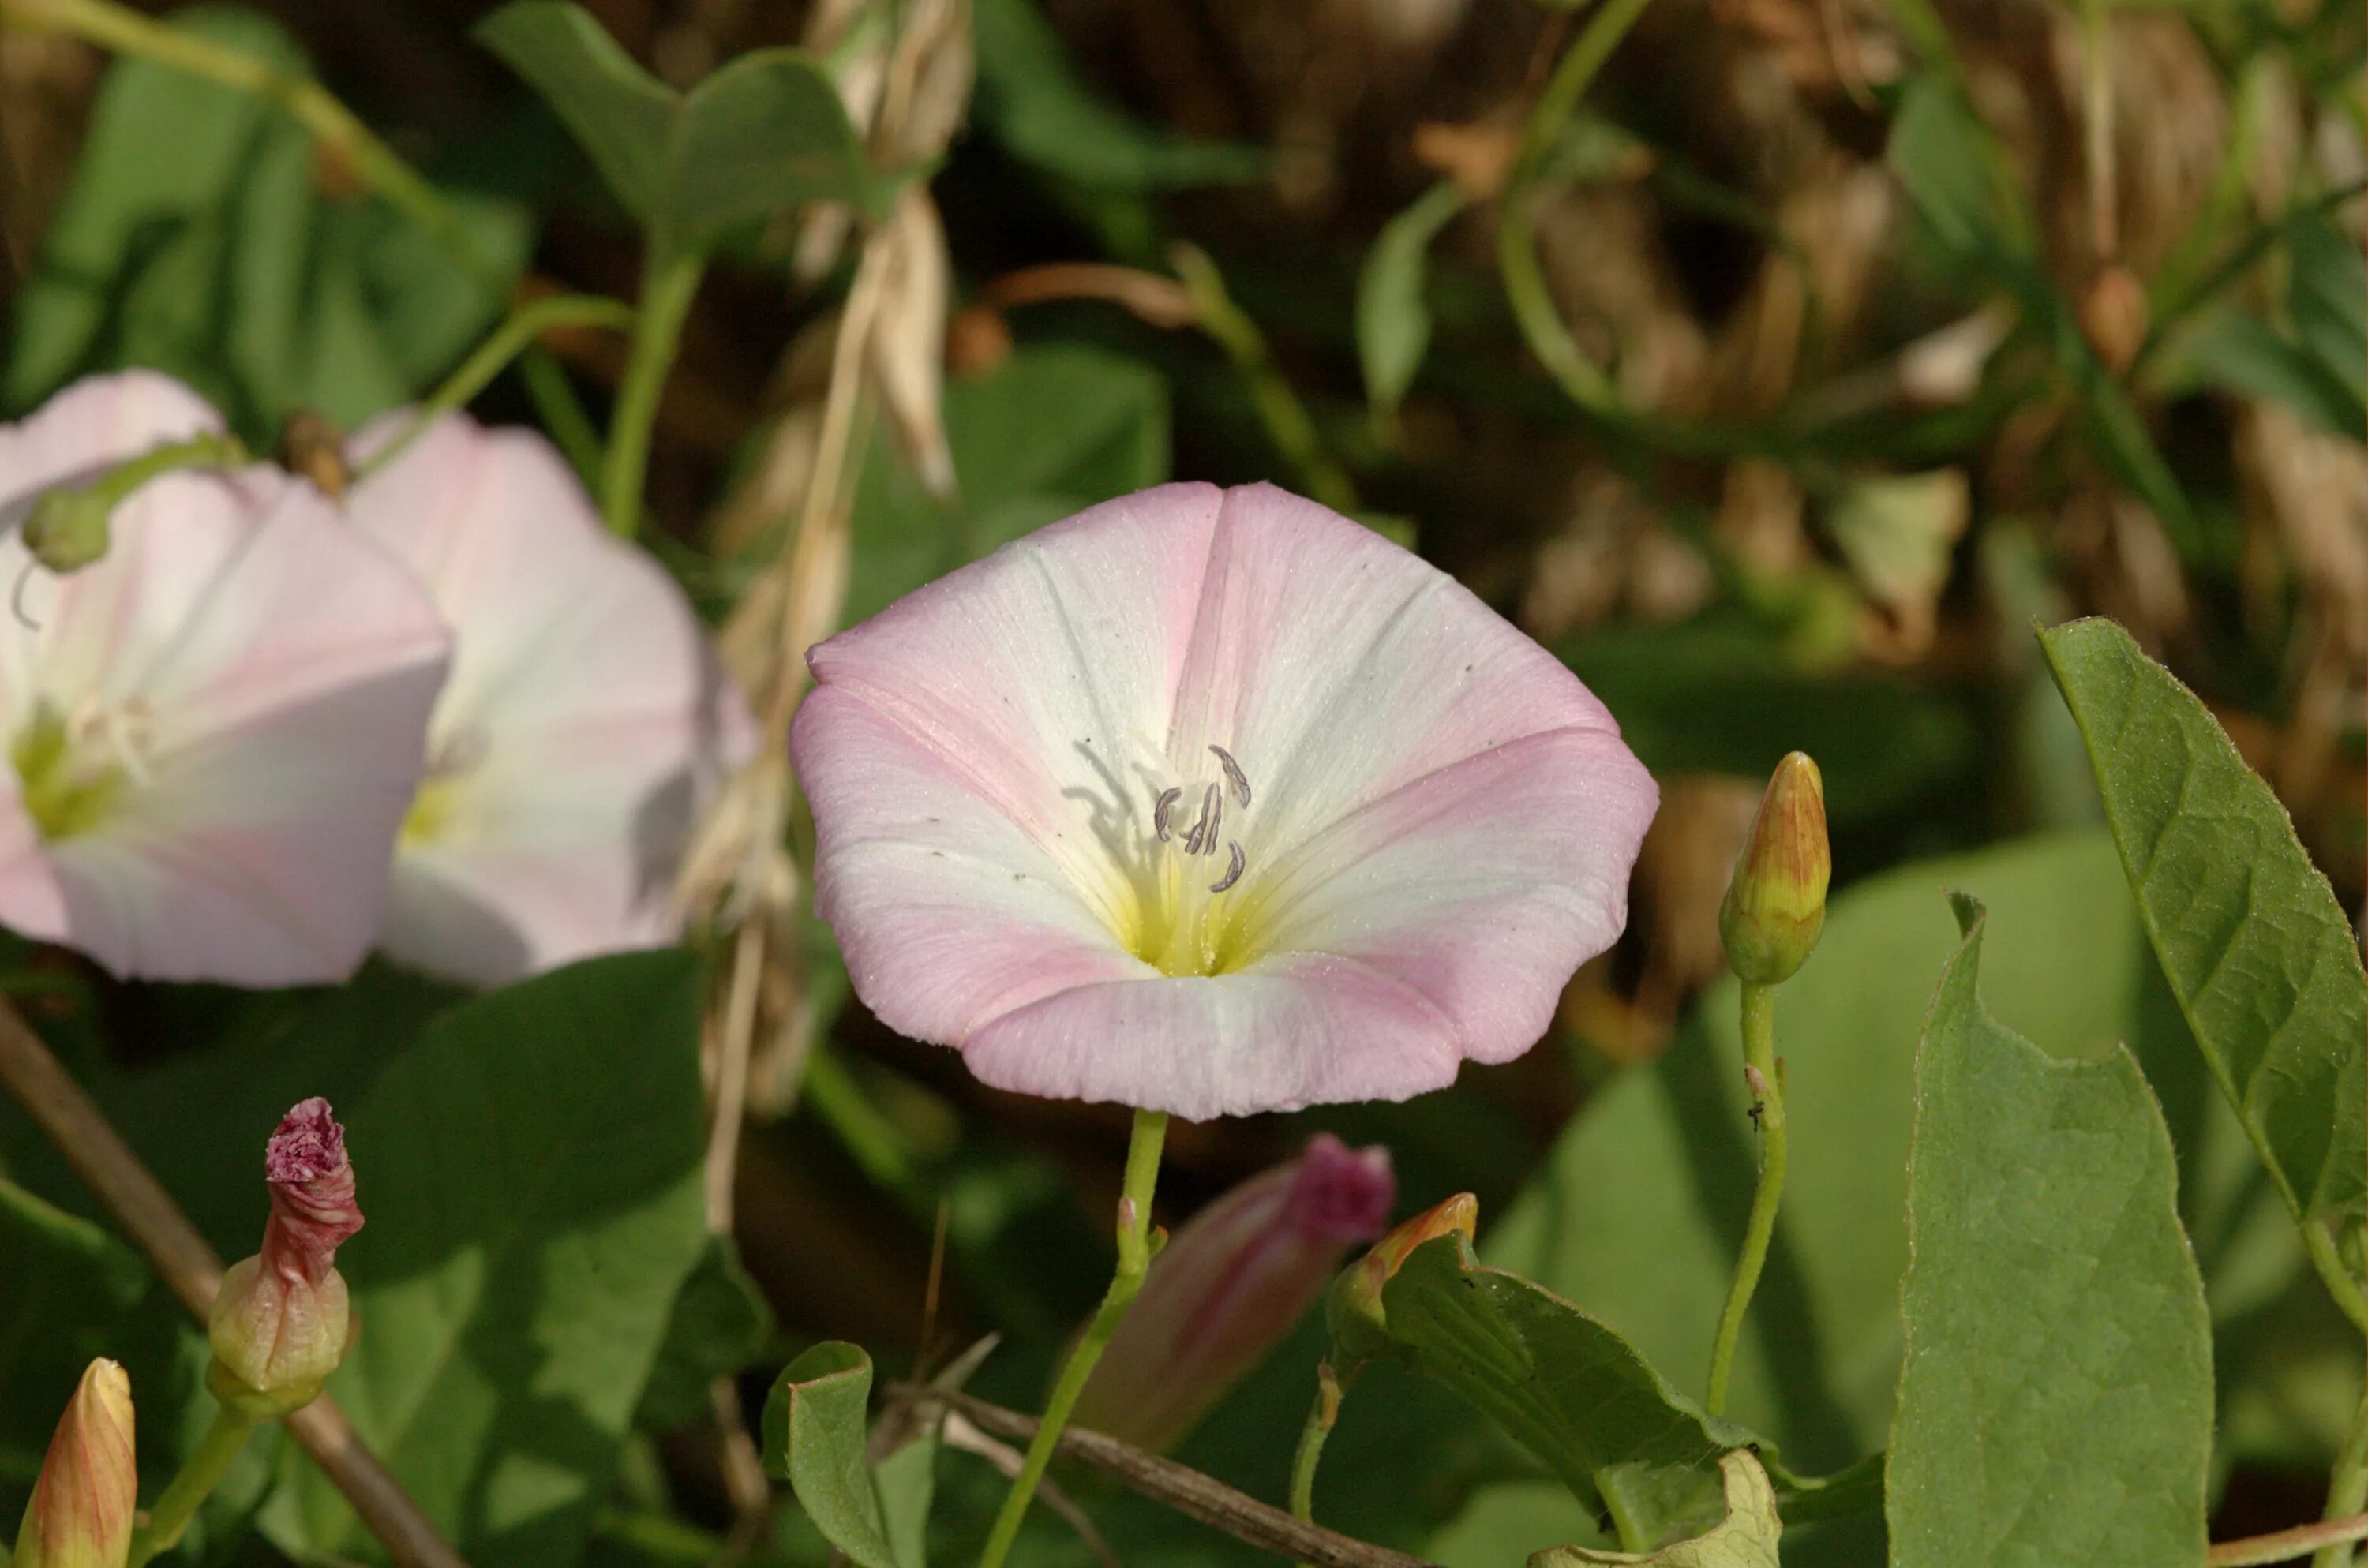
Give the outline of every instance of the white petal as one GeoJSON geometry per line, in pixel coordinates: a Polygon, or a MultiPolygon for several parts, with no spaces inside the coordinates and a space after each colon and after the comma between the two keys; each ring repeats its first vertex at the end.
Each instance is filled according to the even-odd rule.
{"type": "MultiPolygon", "coordinates": [[[[597,953],[672,940],[671,885],[695,812],[726,768],[749,755],[754,731],[680,591],[652,559],[606,532],[576,479],[549,443],[526,431],[489,431],[452,415],[353,490],[348,507],[356,525],[413,565],[456,630],[453,674],[432,723],[434,749],[454,775],[438,785],[437,832],[401,848],[383,946],[397,957],[446,974],[490,984],[597,953]]],[[[353,443],[358,459],[376,450],[410,419],[398,414],[368,426],[353,443]]]]}

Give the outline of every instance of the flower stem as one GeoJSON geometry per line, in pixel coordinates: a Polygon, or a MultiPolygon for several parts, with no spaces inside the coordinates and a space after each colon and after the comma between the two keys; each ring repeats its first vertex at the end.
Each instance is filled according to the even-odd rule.
{"type": "Polygon", "coordinates": [[[1603,371],[1588,359],[1563,322],[1547,288],[1531,230],[1531,197],[1540,168],[1558,142],[1583,93],[1643,10],[1647,0],[1606,0],[1559,62],[1527,119],[1510,177],[1500,199],[1497,239],[1500,274],[1517,323],[1532,352],[1574,401],[1591,413],[1611,416],[1620,411],[1618,395],[1603,371]]]}
{"type": "Polygon", "coordinates": [[[353,475],[356,483],[381,469],[411,445],[438,417],[466,405],[544,332],[561,326],[582,325],[629,328],[635,319],[632,307],[602,296],[552,295],[520,305],[438,389],[420,403],[413,418],[393,439],[375,453],[353,475]]]}
{"type": "Polygon", "coordinates": [[[1152,1256],[1150,1213],[1160,1155],[1168,1119],[1165,1113],[1139,1110],[1134,1115],[1119,1214],[1117,1267],[1101,1305],[1064,1368],[1027,1450],[1022,1468],[1004,1501],[980,1559],[980,1568],[1000,1568],[1013,1545],[1030,1502],[1077,1400],[1114,1332],[1139,1290],[1152,1256]]]}
{"type": "Polygon", "coordinates": [[[2297,1216],[2307,1254],[2337,1305],[2357,1327],[2368,1332],[2368,1297],[2340,1255],[2333,1237],[2327,1226],[2307,1217],[2297,1216]]]}
{"type": "Polygon", "coordinates": [[[1738,1335],[1768,1256],[1787,1165],[1788,1138],[1781,1074],[1774,1053],[1772,1008],[1774,986],[1745,983],[1741,988],[1741,1026],[1748,1076],[1751,1083],[1762,1141],[1760,1170],[1740,1256],[1717,1331],[1710,1370],[1706,1407],[1713,1416],[1724,1413],[1738,1335]]]}
{"type": "Polygon", "coordinates": [[[126,1568],[138,1568],[176,1545],[200,1505],[220,1483],[256,1425],[255,1420],[222,1404],[200,1441],[148,1514],[148,1520],[134,1532],[126,1568]]]}
{"type": "Polygon", "coordinates": [[[627,364],[619,388],[603,470],[602,496],[604,517],[612,534],[630,539],[638,529],[643,503],[643,489],[660,394],[677,354],[681,330],[705,269],[705,255],[696,250],[677,250],[654,239],[649,250],[627,364]]]}
{"type": "Polygon", "coordinates": [[[1292,1514],[1304,1522],[1313,1523],[1313,1490],[1323,1450],[1337,1419],[1343,1390],[1328,1361],[1319,1364],[1317,1394],[1308,1412],[1295,1452],[1291,1484],[1290,1499],[1292,1514]]]}
{"type": "Polygon", "coordinates": [[[1352,479],[1326,449],[1311,413],[1275,363],[1263,332],[1231,297],[1213,261],[1199,247],[1179,244],[1171,257],[1192,307],[1194,323],[1231,358],[1248,392],[1254,412],[1278,450],[1293,465],[1313,498],[1336,510],[1353,514],[1360,506],[1352,479]]]}
{"type": "Polygon", "coordinates": [[[318,83],[293,75],[185,29],[154,20],[112,0],[0,0],[0,22],[74,36],[120,54],[134,56],[212,81],[275,105],[299,122],[319,143],[343,155],[360,182],[414,218],[491,288],[503,286],[496,268],[444,197],[318,83]]]}
{"type": "MultiPolygon", "coordinates": [[[[2362,1402],[2355,1415],[2330,1475],[2329,1491],[2322,1519],[2331,1522],[2350,1518],[2368,1507],[2368,1386],[2363,1386],[2362,1402]]],[[[2351,1541],[2340,1541],[2324,1546],[2313,1559],[2313,1568],[2352,1568],[2355,1555],[2351,1541]]],[[[2368,1375],[2363,1375],[2363,1383],[2368,1385],[2368,1375]]]]}

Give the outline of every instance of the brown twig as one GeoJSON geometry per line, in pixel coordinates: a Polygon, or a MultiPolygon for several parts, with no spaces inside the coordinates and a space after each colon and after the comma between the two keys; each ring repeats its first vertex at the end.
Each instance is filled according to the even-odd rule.
{"type": "MultiPolygon", "coordinates": [[[[1188,1467],[1100,1434],[1073,1427],[1062,1433],[1058,1454],[1107,1474],[1139,1494],[1255,1547],[1318,1568],[1435,1568],[1422,1559],[1357,1540],[1299,1519],[1188,1467]]],[[[920,1385],[899,1384],[894,1391],[899,1399],[943,1405],[993,1436],[1023,1442],[1034,1436],[1037,1418],[965,1395],[920,1385]]]]}
{"type": "MultiPolygon", "coordinates": [[[[109,1210],[165,1282],[201,1323],[206,1320],[223,1272],[211,1247],[75,1081],[11,1006],[0,1000],[0,1077],[83,1180],[109,1210]]],[[[291,1436],[341,1492],[399,1568],[468,1568],[357,1434],[326,1393],[284,1421],[291,1436]]]]}
{"type": "Polygon", "coordinates": [[[1151,325],[1176,330],[1192,325],[1198,315],[1188,291],[1173,278],[1134,268],[1099,263],[1047,263],[1026,267],[999,277],[977,290],[976,301],[997,309],[1053,301],[1097,300],[1119,304],[1151,325]]]}
{"type": "Polygon", "coordinates": [[[2214,1544],[2206,1557],[2207,1568],[2254,1568],[2297,1560],[2324,1548],[2368,1540],[2368,1513],[2334,1521],[2304,1525],[2275,1533],[2214,1544]]]}

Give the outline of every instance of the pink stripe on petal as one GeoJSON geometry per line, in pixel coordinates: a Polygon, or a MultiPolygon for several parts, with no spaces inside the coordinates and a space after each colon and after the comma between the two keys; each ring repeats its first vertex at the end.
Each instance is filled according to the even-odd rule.
{"type": "Polygon", "coordinates": [[[1045,1096],[1121,1103],[1198,1120],[1348,1100],[1399,1100],[1452,1084],[1464,1054],[1454,1022],[1409,985],[1369,966],[1331,955],[1302,954],[1267,960],[1250,971],[1217,977],[1155,978],[1076,986],[998,1017],[962,1042],[962,1055],[975,1075],[993,1086],[1045,1096]]]}
{"type": "Polygon", "coordinates": [[[1063,987],[1149,974],[1150,969],[1125,952],[1062,864],[972,788],[968,778],[848,692],[826,687],[808,695],[798,714],[792,741],[817,817],[831,824],[816,857],[816,905],[837,932],[858,995],[890,1027],[921,1040],[954,1044],[976,1023],[1063,987]]]}

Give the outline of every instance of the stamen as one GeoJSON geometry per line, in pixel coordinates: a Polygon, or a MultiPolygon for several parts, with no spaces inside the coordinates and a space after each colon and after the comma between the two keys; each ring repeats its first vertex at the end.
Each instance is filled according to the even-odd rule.
{"type": "Polygon", "coordinates": [[[1252,795],[1251,787],[1244,772],[1230,753],[1221,746],[1212,744],[1208,748],[1218,759],[1239,806],[1246,808],[1251,804],[1252,795]]]}
{"type": "Polygon", "coordinates": [[[1188,855],[1214,854],[1222,820],[1224,793],[1220,787],[1212,784],[1206,788],[1199,818],[1184,840],[1183,848],[1188,855]]]}
{"type": "Polygon", "coordinates": [[[1164,843],[1170,841],[1172,835],[1169,821],[1169,813],[1179,799],[1182,792],[1181,787],[1171,787],[1158,796],[1155,806],[1154,825],[1158,841],[1164,843]]]}
{"type": "Polygon", "coordinates": [[[1229,863],[1227,870],[1218,881],[1211,885],[1208,891],[1212,893],[1223,893],[1235,885],[1243,874],[1246,867],[1246,854],[1238,841],[1228,841],[1229,863]]]}

